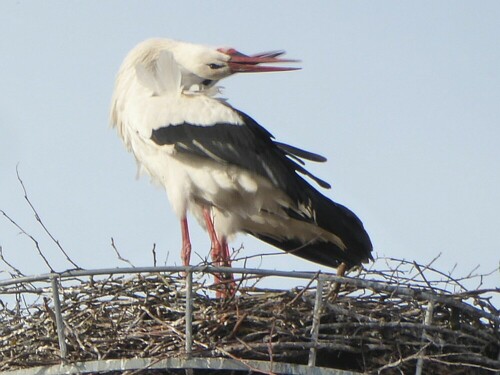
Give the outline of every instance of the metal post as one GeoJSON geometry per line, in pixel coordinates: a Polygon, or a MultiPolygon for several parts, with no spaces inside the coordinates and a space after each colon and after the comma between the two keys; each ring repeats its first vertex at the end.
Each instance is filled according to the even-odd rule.
{"type": "Polygon", "coordinates": [[[192,341],[193,343],[192,334],[192,272],[191,268],[187,268],[186,273],[186,289],[185,322],[185,349],[187,357],[189,358],[192,351],[192,341]]]}
{"type": "MultiPolygon", "coordinates": [[[[432,321],[433,312],[434,304],[433,300],[430,300],[428,304],[424,320],[424,325],[427,326],[431,325],[432,321]]],[[[415,375],[420,375],[422,374],[423,366],[423,357],[425,354],[425,350],[422,350],[417,361],[415,375]]],[[[425,333],[425,327],[422,332],[421,342],[422,341],[423,343],[426,339],[425,338],[426,331],[425,333]]]]}
{"type": "Polygon", "coordinates": [[[313,319],[311,331],[311,337],[313,345],[310,350],[308,364],[309,367],[315,366],[316,362],[317,347],[316,347],[318,339],[319,333],[320,318],[322,306],[322,297],[323,287],[324,281],[320,274],[317,281],[317,287],[315,299],[315,303],[313,313],[313,319]]]}
{"type": "Polygon", "coordinates": [[[61,310],[61,306],[58,288],[57,276],[54,275],[50,277],[51,283],[52,294],[54,306],[54,310],[56,322],[56,328],[57,332],[60,351],[60,355],[64,363],[67,356],[67,348],[65,340],[64,328],[64,324],[62,315],[61,310]]]}

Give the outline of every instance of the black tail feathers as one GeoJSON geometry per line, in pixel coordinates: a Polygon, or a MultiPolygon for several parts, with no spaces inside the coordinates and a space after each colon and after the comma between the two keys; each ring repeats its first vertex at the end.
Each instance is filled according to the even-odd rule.
{"type": "Polygon", "coordinates": [[[308,220],[302,219],[305,223],[317,225],[324,230],[333,234],[339,238],[344,246],[331,242],[327,242],[319,240],[306,243],[301,242],[298,238],[274,238],[268,235],[256,233],[249,233],[261,240],[285,251],[292,254],[322,265],[336,268],[343,262],[350,268],[354,266],[359,265],[373,259],[371,254],[373,247],[370,239],[360,219],[350,210],[346,207],[333,201],[314,190],[314,194],[311,197],[311,205],[315,212],[315,219],[308,220]]]}

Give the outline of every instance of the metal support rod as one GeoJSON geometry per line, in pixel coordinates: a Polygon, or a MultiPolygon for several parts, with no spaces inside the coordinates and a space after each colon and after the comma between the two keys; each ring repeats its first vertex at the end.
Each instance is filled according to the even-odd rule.
{"type": "Polygon", "coordinates": [[[320,274],[318,277],[314,308],[313,313],[313,318],[311,330],[311,337],[313,345],[310,350],[308,364],[309,367],[315,366],[316,362],[316,358],[317,350],[316,346],[318,339],[319,333],[320,319],[322,307],[322,301],[323,287],[324,281],[320,274]]]}
{"type": "Polygon", "coordinates": [[[192,334],[192,290],[192,278],[193,276],[192,271],[189,267],[186,271],[186,285],[185,318],[185,349],[188,359],[192,351],[192,341],[193,343],[192,334]]]}
{"type": "MultiPolygon", "coordinates": [[[[55,275],[59,279],[87,276],[126,274],[135,274],[149,272],[185,272],[188,267],[192,272],[211,273],[227,273],[250,274],[266,276],[285,277],[289,277],[305,279],[311,279],[317,273],[309,272],[283,271],[246,268],[213,267],[207,266],[162,266],[160,267],[142,267],[112,268],[88,270],[71,270],[59,273],[45,274],[13,278],[5,280],[0,280],[0,293],[2,293],[2,287],[18,284],[47,280],[55,275]]],[[[348,283],[355,286],[372,289],[375,291],[384,291],[389,292],[397,296],[405,296],[415,298],[419,300],[433,300],[436,302],[456,307],[475,316],[484,318],[500,324],[500,318],[497,314],[493,314],[474,307],[463,302],[459,301],[448,295],[416,290],[406,286],[396,285],[386,282],[353,278],[349,277],[341,277],[330,274],[321,274],[325,279],[333,282],[348,283]]]]}
{"type": "Polygon", "coordinates": [[[64,324],[62,315],[61,310],[61,306],[58,288],[58,282],[56,276],[51,276],[51,285],[55,317],[56,323],[56,327],[58,338],[61,359],[62,359],[64,363],[67,356],[67,348],[65,340],[64,328],[64,324]]]}
{"type": "MultiPolygon", "coordinates": [[[[432,323],[434,304],[433,300],[430,300],[428,304],[424,320],[424,326],[430,326],[432,323]]],[[[419,357],[417,361],[415,375],[421,375],[423,370],[423,366],[424,360],[423,358],[425,354],[425,350],[423,348],[420,353],[419,357]]],[[[423,342],[426,340],[425,335],[426,335],[425,328],[422,331],[421,341],[423,342]]]]}

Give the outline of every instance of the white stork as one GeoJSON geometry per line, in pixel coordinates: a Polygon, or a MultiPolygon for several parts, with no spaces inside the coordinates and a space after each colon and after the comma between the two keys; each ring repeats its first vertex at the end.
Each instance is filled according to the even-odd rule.
{"type": "Polygon", "coordinates": [[[232,235],[241,232],[250,234],[287,252],[330,267],[337,267],[343,263],[349,267],[371,260],[372,244],[360,220],[350,210],[322,195],[299,174],[307,176],[323,187],[330,187],[327,183],[315,177],[304,169],[302,160],[325,161],[321,156],[275,141],[272,135],[248,115],[232,107],[224,100],[217,98],[216,82],[238,72],[263,72],[292,70],[297,68],[259,65],[263,63],[278,63],[295,61],[281,59],[282,51],[257,54],[249,56],[229,48],[214,48],[166,39],[152,39],[141,43],[128,54],[119,71],[112,100],[111,121],[129,151],[133,152],[140,168],[163,186],[175,213],[181,221],[182,237],[182,259],[184,266],[189,264],[191,248],[186,214],[190,211],[207,230],[211,239],[213,264],[227,266],[231,264],[227,241],[232,235]]]}

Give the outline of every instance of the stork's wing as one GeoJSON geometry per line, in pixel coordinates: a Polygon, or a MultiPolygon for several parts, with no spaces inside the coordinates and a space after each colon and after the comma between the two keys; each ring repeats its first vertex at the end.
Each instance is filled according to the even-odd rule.
{"type": "Polygon", "coordinates": [[[241,120],[239,124],[220,122],[209,124],[193,124],[186,122],[181,124],[164,126],[153,130],[151,138],[157,145],[174,145],[177,152],[190,154],[204,158],[208,158],[220,163],[237,166],[267,178],[277,187],[287,192],[290,197],[296,201],[305,201],[304,189],[307,182],[298,176],[296,172],[306,175],[323,187],[329,187],[329,184],[313,175],[295,161],[303,163],[300,158],[322,161],[325,159],[320,156],[285,144],[275,142],[272,135],[249,116],[242,112],[235,110],[241,120]],[[294,157],[294,161],[288,156],[294,157]]]}
{"type": "Polygon", "coordinates": [[[345,207],[331,200],[320,193],[297,173],[301,173],[310,177],[322,186],[328,186],[327,183],[313,176],[298,163],[296,158],[312,159],[319,161],[324,160],[317,155],[290,146],[275,142],[272,135],[247,115],[234,109],[242,122],[236,123],[216,121],[212,124],[194,124],[186,122],[176,125],[165,126],[153,130],[151,139],[158,145],[173,145],[176,151],[180,153],[210,159],[216,162],[240,167],[270,180],[276,187],[285,192],[297,206],[283,209],[291,219],[304,223],[302,230],[309,230],[307,225],[312,224],[334,235],[340,241],[329,241],[315,240],[305,243],[300,239],[300,233],[291,236],[275,236],[270,234],[268,228],[264,231],[242,228],[246,232],[264,241],[293,254],[330,267],[337,267],[342,261],[349,266],[361,264],[371,258],[372,245],[369,237],[356,215],[345,207]],[[299,207],[308,207],[313,215],[304,215],[299,207]]]}

